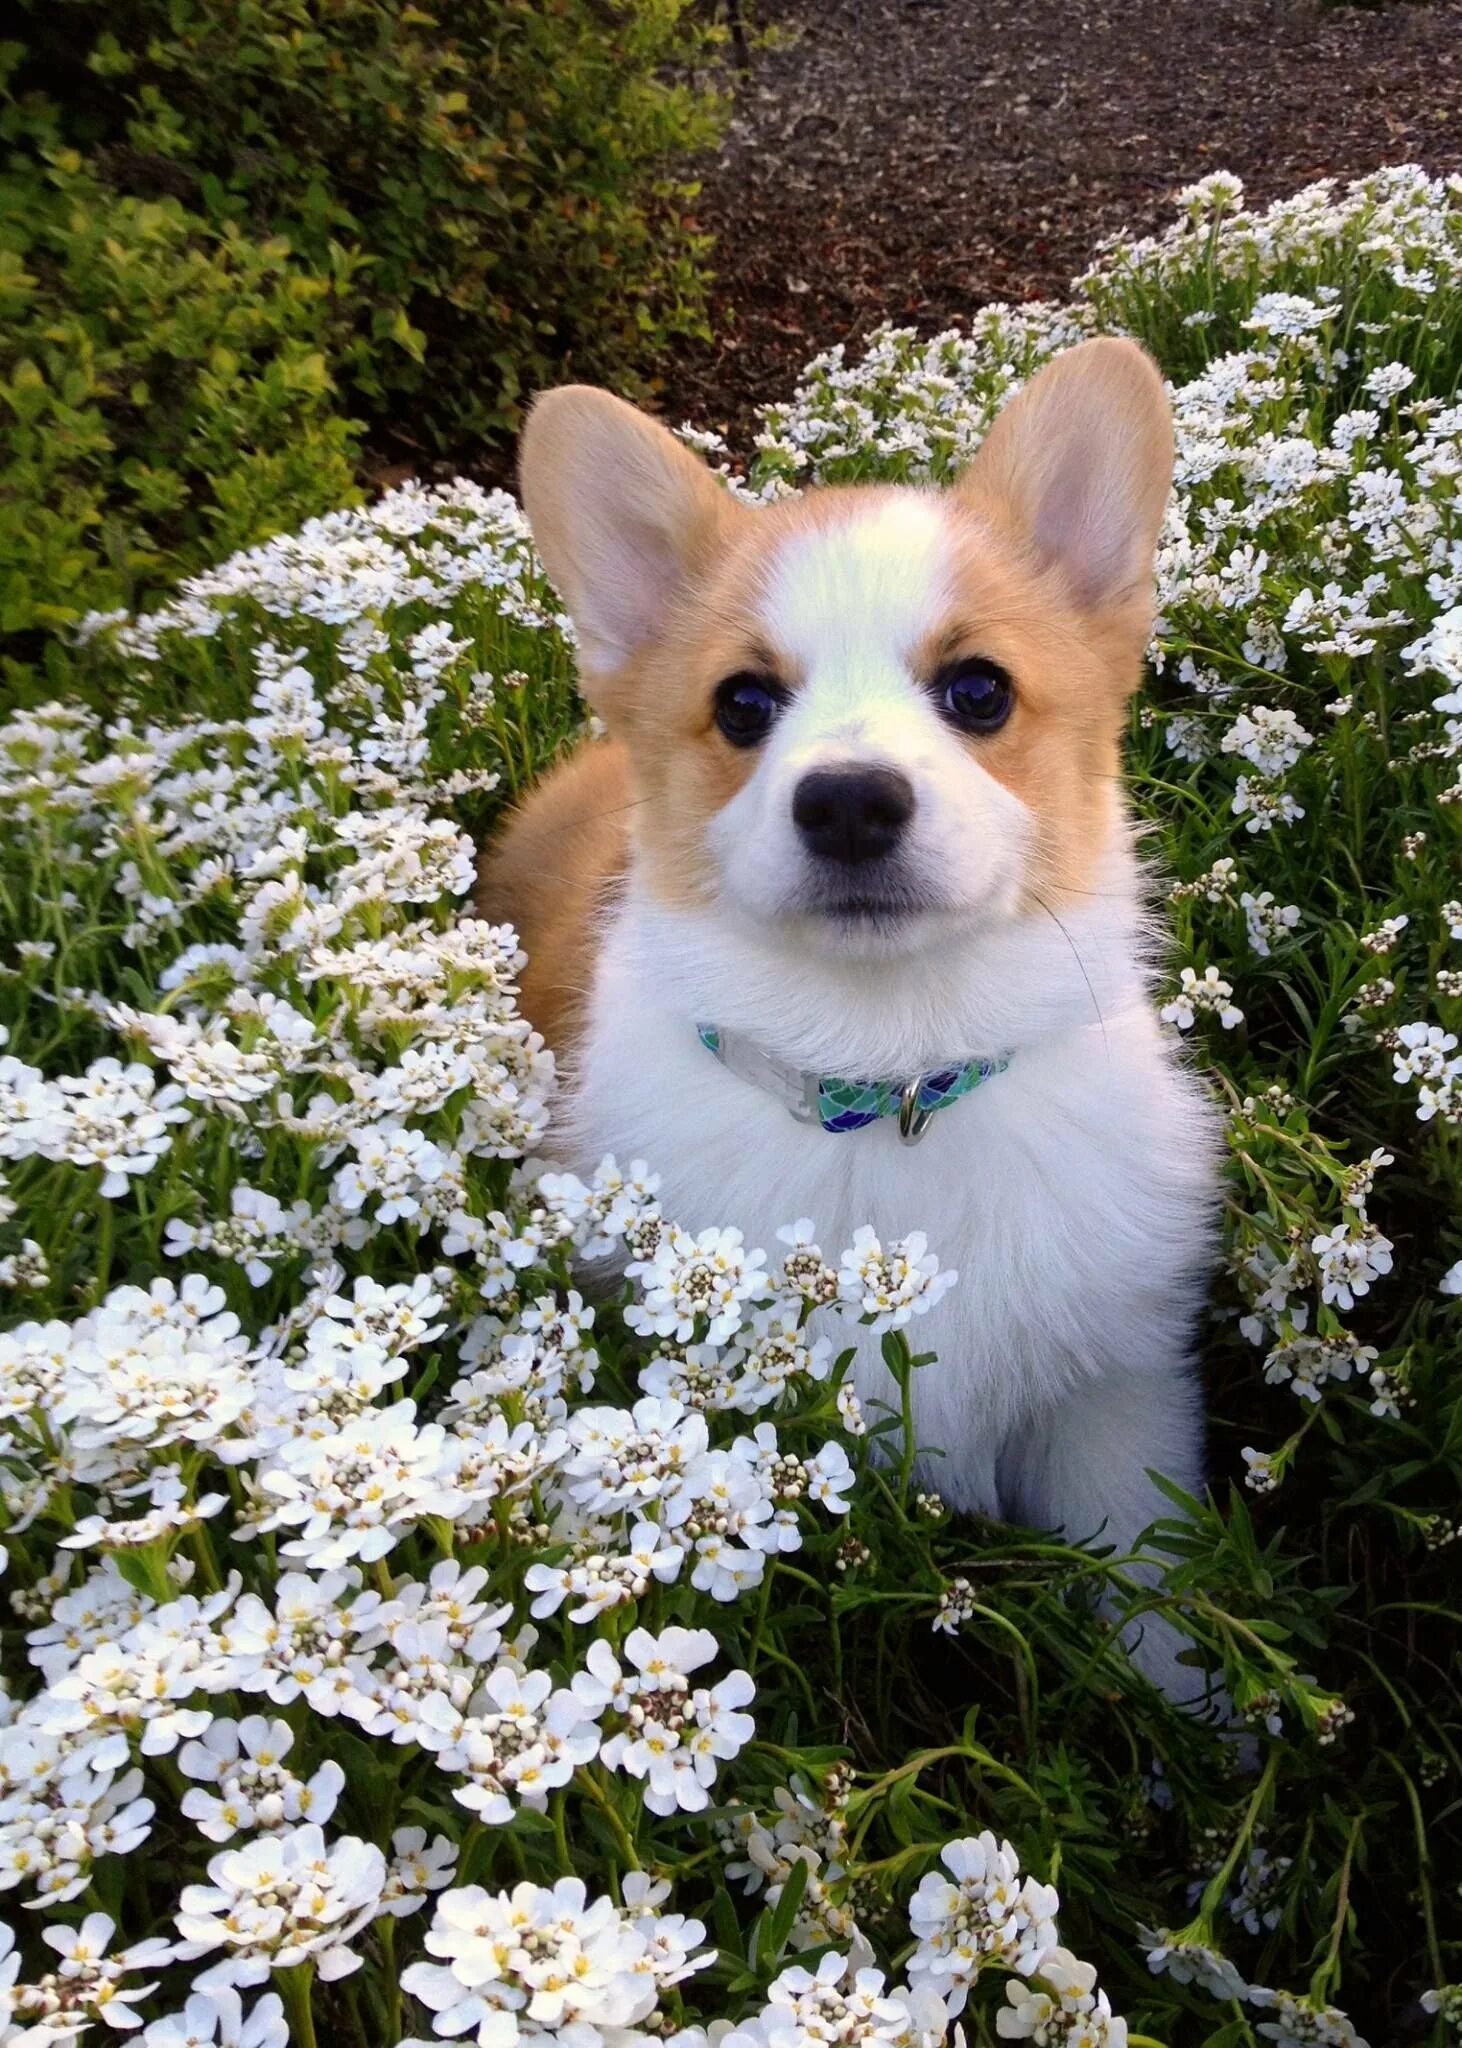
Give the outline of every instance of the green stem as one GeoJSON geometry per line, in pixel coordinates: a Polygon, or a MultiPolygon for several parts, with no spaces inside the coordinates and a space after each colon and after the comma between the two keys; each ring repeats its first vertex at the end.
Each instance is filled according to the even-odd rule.
{"type": "Polygon", "coordinates": [[[106,1296],[112,1263],[115,1222],[114,1217],[114,1203],[110,1198],[100,1197],[96,1262],[96,1275],[90,1301],[92,1306],[98,1305],[106,1296]]]}
{"type": "Polygon", "coordinates": [[[549,1809],[561,1872],[572,1876],[575,1867],[571,1857],[567,1840],[564,1790],[560,1788],[551,1795],[549,1809]]]}
{"type": "Polygon", "coordinates": [[[576,1776],[576,1785],[590,1796],[608,1822],[629,1867],[636,1870],[643,1868],[633,1840],[611,1799],[601,1786],[596,1771],[582,1770],[576,1776]]]}
{"type": "Polygon", "coordinates": [[[777,1567],[776,1560],[772,1559],[769,1563],[763,1578],[760,1595],[747,1654],[747,1667],[751,1675],[755,1675],[761,1640],[769,1611],[772,1583],[777,1567]]]}
{"type": "Polygon", "coordinates": [[[274,1970],[274,1982],[284,2004],[288,2020],[291,2048],[318,2048],[313,2016],[311,1992],[314,1972],[312,1964],[306,1963],[293,1968],[274,1970]]]}
{"type": "Polygon", "coordinates": [[[387,2040],[394,2044],[401,2036],[401,1988],[394,1950],[394,1917],[383,1914],[377,1922],[378,1933],[383,1965],[383,1977],[387,2002],[387,2040]]]}
{"type": "Polygon", "coordinates": [[[1330,1993],[1339,1980],[1338,1959],[1349,1907],[1350,1881],[1355,1848],[1363,1817],[1357,1815],[1349,1832],[1338,1882],[1337,1905],[1326,1955],[1311,1981],[1311,1994],[1319,2002],[1328,2002],[1330,1993]]]}
{"type": "Polygon", "coordinates": [[[1439,1985],[1447,1981],[1447,1972],[1443,1963],[1429,1875],[1430,1860],[1426,1822],[1419,1797],[1412,1779],[1395,1757],[1383,1750],[1382,1756],[1401,1779],[1410,1809],[1418,1856],[1418,1885],[1426,1933],[1427,1947],[1433,1982],[1439,1985]]]}
{"type": "Polygon", "coordinates": [[[1278,1767],[1279,1751],[1272,1748],[1265,1762],[1264,1769],[1229,1853],[1204,1890],[1199,1910],[1205,1920],[1210,1919],[1222,1900],[1228,1881],[1253,1834],[1264,1802],[1272,1786],[1278,1767]]]}
{"type": "Polygon", "coordinates": [[[884,1340],[884,1358],[899,1387],[902,1438],[899,1465],[899,1502],[907,1513],[917,1446],[913,1412],[913,1357],[902,1330],[888,1334],[884,1340]]]}

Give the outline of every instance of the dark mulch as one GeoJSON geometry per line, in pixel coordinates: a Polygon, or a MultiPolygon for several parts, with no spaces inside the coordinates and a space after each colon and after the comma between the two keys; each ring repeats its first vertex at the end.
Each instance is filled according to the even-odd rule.
{"type": "Polygon", "coordinates": [[[756,403],[788,394],[806,358],[835,340],[855,341],[884,318],[936,332],[988,301],[1060,292],[1108,231],[1161,226],[1176,188],[1219,166],[1241,174],[1253,198],[1273,198],[1321,175],[1356,175],[1387,163],[1418,161],[1435,173],[1462,170],[1462,0],[1321,9],[1311,0],[777,0],[744,0],[749,17],[786,40],[756,48],[721,155],[706,169],[701,219],[718,237],[711,345],[684,352],[665,378],[664,414],[724,428],[744,451],[756,403]]]}

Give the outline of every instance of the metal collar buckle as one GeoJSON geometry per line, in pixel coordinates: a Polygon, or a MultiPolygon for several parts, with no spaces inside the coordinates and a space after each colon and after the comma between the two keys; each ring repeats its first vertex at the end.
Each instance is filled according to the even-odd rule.
{"type": "Polygon", "coordinates": [[[926,1075],[916,1074],[908,1080],[901,1092],[898,1120],[901,1141],[907,1145],[914,1145],[921,1138],[932,1116],[932,1109],[921,1106],[920,1100],[926,1079],[926,1075]]]}

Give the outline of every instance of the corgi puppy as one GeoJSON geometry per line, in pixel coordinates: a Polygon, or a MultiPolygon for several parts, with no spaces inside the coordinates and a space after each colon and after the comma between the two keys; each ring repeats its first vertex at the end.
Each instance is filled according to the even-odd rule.
{"type": "MultiPolygon", "coordinates": [[[[962,1283],[940,1306],[913,1392],[923,1478],[954,1507],[1127,1548],[1164,1505],[1149,1471],[1202,1486],[1202,1408],[1191,1343],[1214,1244],[1217,1118],[1150,1004],[1154,944],[1120,778],[1120,743],[1154,615],[1154,551],[1170,487],[1174,445],[1161,377],[1135,343],[1099,338],[1055,358],[1006,407],[953,488],[827,487],[763,507],[737,498],[664,428],[603,391],[567,386],[539,398],[522,435],[521,490],[538,549],[577,629],[583,693],[606,725],[532,792],[482,861],[481,913],[514,923],[527,953],[524,1010],[564,1059],[566,1101],[554,1151],[588,1170],[607,1152],[652,1163],[665,1213],[690,1229],[734,1222],[755,1245],[803,1215],[832,1248],[870,1222],[885,1241],[921,1228],[962,1283]]],[[[1150,1620],[1134,1650],[1151,1677],[1179,1698],[1199,1688],[1167,1626],[1150,1620]]],[[[892,1396],[877,1338],[860,1345],[855,1384],[865,1402],[892,1396]]]]}

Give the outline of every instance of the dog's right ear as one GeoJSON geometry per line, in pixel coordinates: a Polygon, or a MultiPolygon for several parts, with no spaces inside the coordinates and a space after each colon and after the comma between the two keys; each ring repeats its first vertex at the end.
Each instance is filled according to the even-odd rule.
{"type": "Polygon", "coordinates": [[[595,678],[612,674],[659,636],[674,599],[705,564],[733,521],[750,516],[696,457],[662,425],[600,388],[570,384],[539,396],[522,432],[519,464],[522,499],[542,561],[578,631],[582,669],[592,697],[595,678]]]}

